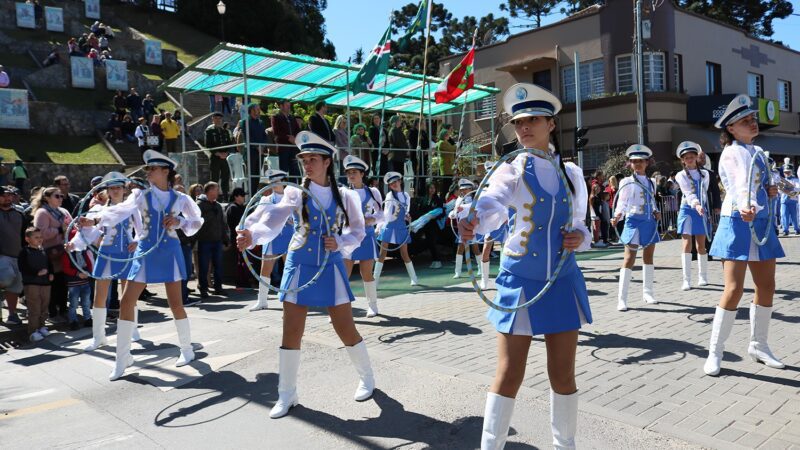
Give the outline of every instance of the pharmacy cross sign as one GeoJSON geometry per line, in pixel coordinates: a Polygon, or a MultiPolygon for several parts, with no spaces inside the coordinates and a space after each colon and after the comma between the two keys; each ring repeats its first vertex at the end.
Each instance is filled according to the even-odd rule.
{"type": "Polygon", "coordinates": [[[742,59],[749,60],[751,67],[758,68],[762,65],[766,65],[777,62],[774,60],[769,58],[767,54],[761,52],[758,46],[754,45],[750,45],[749,49],[744,47],[738,48],[733,48],[731,52],[739,54],[742,59]]]}

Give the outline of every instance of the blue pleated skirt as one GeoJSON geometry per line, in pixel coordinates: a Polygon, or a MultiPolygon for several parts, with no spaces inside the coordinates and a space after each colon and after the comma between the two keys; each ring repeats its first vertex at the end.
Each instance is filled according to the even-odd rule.
{"type": "Polygon", "coordinates": [[[709,253],[714,257],[726,260],[749,261],[760,261],[781,258],[785,255],[774,229],[768,218],[756,218],[753,222],[757,236],[762,239],[766,233],[768,237],[765,246],[758,246],[753,242],[748,222],[743,221],[738,215],[734,216],[721,216],[720,221],[709,253]]]}
{"type": "Polygon", "coordinates": [[[620,237],[621,242],[626,245],[636,245],[644,247],[660,242],[660,237],[658,233],[658,222],[653,218],[644,218],[644,215],[630,215],[626,218],[623,231],[620,237]]]}
{"type": "Polygon", "coordinates": [[[706,217],[701,216],[696,210],[688,205],[683,205],[679,210],[677,222],[677,230],[680,235],[706,235],[706,226],[710,226],[707,221],[706,217]]]}
{"type": "Polygon", "coordinates": [[[361,261],[374,259],[378,259],[378,252],[375,237],[374,227],[370,226],[367,226],[365,236],[356,250],[355,249],[350,257],[351,261],[361,261]]]}
{"type": "Polygon", "coordinates": [[[393,225],[393,223],[387,226],[382,230],[378,239],[379,241],[394,244],[406,244],[410,242],[408,230],[404,222],[399,225],[393,225]]]}
{"type": "MultiPolygon", "coordinates": [[[[165,237],[158,243],[158,247],[143,258],[135,259],[131,264],[131,268],[126,279],[133,281],[139,281],[150,284],[173,282],[187,279],[186,268],[183,253],[180,242],[177,238],[165,237]],[[136,279],[142,269],[144,272],[144,279],[136,279]]],[[[147,251],[148,247],[144,246],[141,242],[133,255],[137,256],[147,251]]]]}
{"type": "MultiPolygon", "coordinates": [[[[131,263],[130,261],[126,262],[112,261],[100,255],[109,256],[118,259],[125,259],[133,257],[127,252],[120,252],[101,247],[98,255],[95,255],[95,262],[92,273],[93,277],[97,279],[123,279],[127,276],[131,263]]],[[[117,250],[115,247],[113,250],[117,250]]]]}
{"type": "MultiPolygon", "coordinates": [[[[314,284],[296,293],[279,293],[278,297],[280,301],[287,301],[301,306],[322,307],[330,307],[355,300],[349,283],[345,276],[346,272],[340,252],[336,252],[331,255],[320,276],[314,284]]],[[[285,266],[280,288],[284,290],[298,288],[309,282],[319,270],[320,266],[312,264],[306,264],[298,262],[294,252],[289,252],[285,266]]]]}

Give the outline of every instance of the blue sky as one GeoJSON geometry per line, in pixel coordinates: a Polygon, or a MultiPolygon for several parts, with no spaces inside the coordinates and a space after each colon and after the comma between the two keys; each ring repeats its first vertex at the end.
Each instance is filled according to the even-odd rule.
{"type": "MultiPolygon", "coordinates": [[[[328,0],[328,7],[323,13],[326,20],[327,36],[335,45],[338,60],[345,61],[360,47],[368,51],[377,41],[386,28],[391,10],[400,8],[413,0],[328,0]]],[[[498,9],[499,0],[452,0],[444,3],[448,10],[460,19],[467,15],[479,18],[491,12],[498,16],[505,14],[498,9]]],[[[782,42],[792,48],[800,51],[800,16],[790,16],[790,18],[773,22],[775,33],[773,38],[782,42]]],[[[517,19],[512,21],[511,34],[526,30],[513,26],[529,23],[529,21],[517,19]]],[[[544,19],[543,24],[551,23],[563,17],[557,14],[544,19]]],[[[796,15],[800,13],[800,0],[792,0],[796,15]]]]}

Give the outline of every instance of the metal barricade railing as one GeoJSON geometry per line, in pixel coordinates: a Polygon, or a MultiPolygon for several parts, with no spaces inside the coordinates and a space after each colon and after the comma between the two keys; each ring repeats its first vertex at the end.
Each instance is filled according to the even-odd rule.
{"type": "Polygon", "coordinates": [[[678,237],[677,232],[677,221],[680,205],[676,196],[672,195],[666,196],[658,196],[657,199],[658,207],[661,212],[661,219],[659,223],[659,229],[662,239],[673,239],[678,237]]]}

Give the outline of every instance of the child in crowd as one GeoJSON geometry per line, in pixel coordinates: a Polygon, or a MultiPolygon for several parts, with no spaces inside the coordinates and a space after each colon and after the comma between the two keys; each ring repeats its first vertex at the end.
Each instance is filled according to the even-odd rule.
{"type": "Polygon", "coordinates": [[[44,322],[47,320],[50,297],[50,284],[53,280],[53,267],[51,262],[42,247],[43,238],[39,229],[35,227],[28,227],[25,232],[25,240],[27,244],[22,250],[18,259],[19,268],[23,278],[24,292],[28,309],[28,331],[32,342],[40,341],[50,334],[44,322]]]}
{"type": "MultiPolygon", "coordinates": [[[[92,327],[92,321],[91,311],[92,303],[92,297],[91,280],[87,273],[92,273],[93,267],[93,260],[88,250],[81,251],[63,252],[62,259],[63,270],[68,290],[68,300],[69,304],[68,317],[71,330],[77,330],[79,327],[77,316],[77,307],[79,302],[82,309],[82,313],[85,327],[92,327]],[[73,259],[69,257],[68,253],[72,253],[73,259]],[[76,266],[76,263],[80,265],[80,267],[76,266]]],[[[70,240],[75,236],[76,231],[74,228],[70,233],[70,240]]]]}

